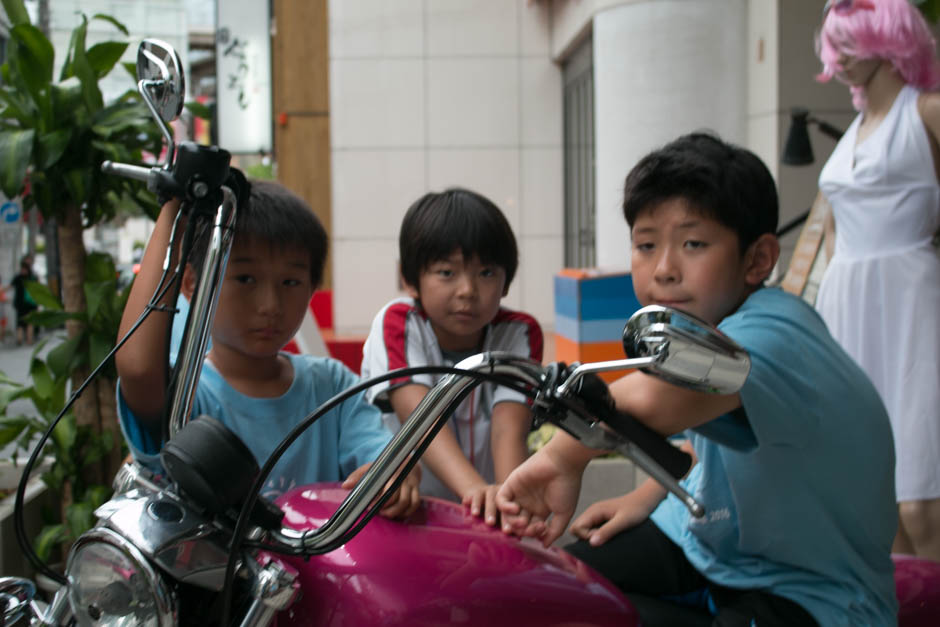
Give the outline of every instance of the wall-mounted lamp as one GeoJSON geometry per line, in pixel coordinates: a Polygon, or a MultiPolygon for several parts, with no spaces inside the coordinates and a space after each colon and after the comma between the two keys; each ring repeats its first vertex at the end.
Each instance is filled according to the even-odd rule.
{"type": "Polygon", "coordinates": [[[796,107],[791,110],[791,125],[788,133],[781,160],[786,165],[807,165],[813,163],[814,157],[808,133],[808,124],[816,124],[820,131],[837,141],[842,137],[843,131],[825,121],[821,120],[810,115],[809,111],[804,108],[796,107]]]}
{"type": "MultiPolygon", "coordinates": [[[[781,158],[782,163],[795,166],[808,165],[814,162],[814,157],[808,133],[808,124],[816,124],[820,131],[837,141],[842,137],[843,131],[827,122],[811,116],[806,108],[796,107],[791,110],[791,124],[781,158]]],[[[805,222],[810,214],[810,208],[778,229],[777,236],[782,237],[805,222]]]]}

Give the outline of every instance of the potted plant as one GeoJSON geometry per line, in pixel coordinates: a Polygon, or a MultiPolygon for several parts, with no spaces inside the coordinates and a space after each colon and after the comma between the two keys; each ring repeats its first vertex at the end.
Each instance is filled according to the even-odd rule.
{"type": "MultiPolygon", "coordinates": [[[[116,39],[85,46],[89,20],[84,14],[72,32],[59,77],[54,79],[55,51],[46,35],[31,23],[22,0],[1,0],[11,25],[4,64],[0,68],[0,188],[10,198],[24,194],[24,206],[36,206],[45,219],[56,220],[61,270],[61,303],[50,291],[31,285],[30,294],[48,311],[37,315],[36,324],[66,324],[66,338],[44,361],[34,358],[29,386],[43,402],[61,403],[69,380],[76,390],[115,343],[114,330],[91,324],[103,307],[118,306],[109,299],[118,291],[101,279],[114,267],[85,251],[82,229],[112,217],[126,208],[138,207],[153,217],[159,207],[141,183],[102,174],[99,167],[104,160],[141,163],[144,150],[157,155],[161,145],[159,131],[133,88],[106,105],[98,83],[116,67],[129,42],[116,39]]],[[[86,487],[107,485],[122,457],[116,417],[113,372],[95,381],[78,399],[53,436],[56,457],[69,453],[58,462],[66,465],[79,460],[63,483],[62,514],[67,526],[77,504],[89,498],[86,487]]],[[[118,35],[127,37],[127,29],[113,17],[97,14],[90,19],[109,23],[118,35]]],[[[8,423],[3,430],[16,428],[8,423]]]]}

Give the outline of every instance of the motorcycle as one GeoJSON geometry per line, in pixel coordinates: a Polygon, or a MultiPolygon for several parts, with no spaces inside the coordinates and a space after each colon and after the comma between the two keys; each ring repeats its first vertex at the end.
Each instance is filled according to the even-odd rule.
{"type": "MultiPolygon", "coordinates": [[[[161,456],[166,475],[155,475],[135,462],[124,464],[113,481],[114,497],[95,512],[99,523],[75,542],[68,555],[62,584],[48,605],[37,599],[32,581],[0,577],[0,604],[6,625],[142,625],[237,624],[247,627],[271,625],[519,625],[640,625],[628,598],[593,570],[564,551],[508,536],[470,516],[457,504],[426,497],[417,513],[403,522],[374,517],[460,402],[484,380],[512,387],[531,397],[535,421],[553,423],[590,447],[618,451],[677,496],[695,516],[705,516],[705,508],[677,483],[691,466],[691,458],[658,434],[615,409],[597,372],[637,368],[681,386],[713,393],[733,394],[743,385],[751,365],[747,353],[709,325],[683,312],[660,306],[644,307],[630,318],[622,333],[626,359],[588,364],[541,364],[501,352],[472,355],[452,368],[426,367],[395,371],[342,392],[301,421],[260,469],[249,449],[219,422],[207,416],[188,419],[229,250],[241,186],[224,150],[185,142],[177,145],[167,124],[181,113],[184,77],[176,51],[159,40],[144,40],[137,54],[138,88],[168,142],[164,163],[151,168],[106,162],[104,171],[145,181],[160,198],[183,197],[190,206],[188,229],[201,222],[213,231],[179,351],[161,456]],[[259,496],[260,486],[282,453],[305,428],[344,399],[383,379],[424,372],[445,373],[357,484],[348,492],[335,484],[300,486],[272,502],[259,496]]],[[[940,568],[914,559],[897,561],[903,627],[925,625],[940,613],[940,568]]],[[[164,280],[178,273],[186,258],[185,248],[175,269],[164,263],[164,280]]],[[[48,571],[25,543],[23,549],[40,571],[48,571]]],[[[163,280],[154,301],[175,282],[163,280]]],[[[44,441],[40,441],[26,466],[33,464],[44,441]]]]}

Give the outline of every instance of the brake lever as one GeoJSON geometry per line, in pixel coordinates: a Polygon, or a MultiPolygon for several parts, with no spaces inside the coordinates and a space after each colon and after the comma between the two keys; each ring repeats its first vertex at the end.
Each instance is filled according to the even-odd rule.
{"type": "Polygon", "coordinates": [[[594,375],[583,376],[574,386],[564,386],[567,376],[576,370],[577,363],[568,368],[555,362],[547,367],[543,383],[533,406],[537,426],[546,421],[553,423],[589,448],[601,450],[613,450],[630,459],[655,480],[680,499],[694,517],[702,518],[706,509],[676,481],[686,474],[692,463],[691,456],[672,445],[663,437],[627,414],[617,411],[603,381],[594,375]]]}

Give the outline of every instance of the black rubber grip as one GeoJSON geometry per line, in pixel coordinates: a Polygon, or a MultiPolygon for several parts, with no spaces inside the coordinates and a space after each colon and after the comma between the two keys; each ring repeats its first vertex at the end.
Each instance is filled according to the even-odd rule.
{"type": "Polygon", "coordinates": [[[660,465],[672,476],[676,479],[680,479],[688,472],[692,465],[692,457],[669,442],[666,438],[626,413],[610,410],[598,416],[616,432],[635,444],[660,465]]]}

